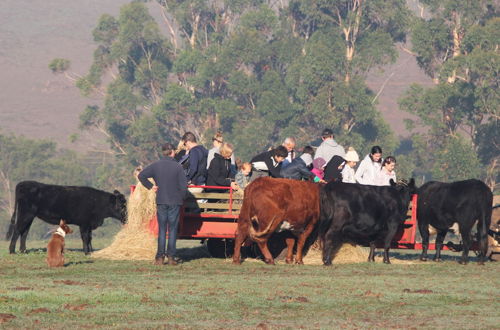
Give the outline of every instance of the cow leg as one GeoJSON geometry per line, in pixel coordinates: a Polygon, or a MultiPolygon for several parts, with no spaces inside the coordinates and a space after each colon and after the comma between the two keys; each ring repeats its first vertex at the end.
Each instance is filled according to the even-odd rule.
{"type": "Polygon", "coordinates": [[[314,229],[314,224],[309,223],[306,227],[304,231],[299,236],[297,242],[296,263],[299,264],[303,264],[303,249],[306,241],[309,236],[314,229]]]}
{"type": "Polygon", "coordinates": [[[88,227],[80,227],[80,232],[83,244],[83,250],[85,254],[86,255],[90,255],[91,251],[92,253],[91,246],[91,229],[88,227]]]}
{"type": "Polygon", "coordinates": [[[427,261],[428,259],[428,254],[427,254],[429,243],[429,228],[428,224],[423,221],[419,221],[418,223],[419,231],[421,235],[422,239],[422,252],[420,258],[421,261],[427,261]]]}
{"type": "Polygon", "coordinates": [[[247,239],[248,235],[248,226],[240,225],[240,223],[239,222],[237,231],[235,237],[235,243],[233,255],[233,264],[241,264],[241,247],[245,240],[247,239]]]}
{"type": "Polygon", "coordinates": [[[447,233],[447,230],[437,230],[437,234],[435,242],[435,248],[436,250],[435,255],[433,260],[437,262],[440,262],[441,260],[441,252],[444,240],[447,233]]]}
{"type": "Polygon", "coordinates": [[[31,214],[26,215],[18,217],[17,222],[14,228],[14,230],[9,248],[9,253],[15,253],[15,247],[19,236],[21,237],[20,248],[20,252],[26,252],[26,241],[28,233],[35,216],[31,214]]]}
{"type": "Polygon", "coordinates": [[[18,230],[17,227],[15,227],[13,232],[11,240],[9,247],[9,252],[10,254],[14,254],[15,252],[15,248],[17,241],[17,240],[19,236],[20,235],[18,230]]]}
{"type": "Polygon", "coordinates": [[[488,253],[489,245],[489,240],[490,236],[488,234],[489,225],[485,224],[489,221],[484,221],[484,215],[482,215],[479,219],[478,223],[477,224],[477,240],[479,244],[479,250],[480,252],[478,262],[479,265],[484,265],[484,262],[490,258],[488,255],[491,255],[491,253],[488,253]]]}
{"type": "Polygon", "coordinates": [[[27,237],[29,233],[29,228],[27,228],[21,236],[20,241],[20,252],[22,253],[26,253],[26,243],[27,237]]]}
{"type": "Polygon", "coordinates": [[[293,262],[293,248],[295,244],[295,237],[287,237],[285,240],[287,246],[287,250],[286,263],[288,264],[292,264],[293,262]]]}
{"type": "Polygon", "coordinates": [[[391,244],[392,240],[394,237],[399,227],[397,219],[392,221],[390,221],[388,225],[388,231],[384,240],[384,247],[383,262],[386,264],[390,264],[389,251],[391,244]]]}
{"type": "Polygon", "coordinates": [[[463,250],[461,258],[459,261],[459,263],[464,265],[468,263],[468,255],[471,244],[471,232],[472,226],[470,225],[460,225],[459,227],[462,240],[463,244],[463,250]]]}
{"type": "Polygon", "coordinates": [[[375,242],[370,242],[370,250],[368,258],[368,262],[373,262],[376,260],[374,259],[376,246],[375,242]]]}
{"type": "Polygon", "coordinates": [[[257,244],[262,253],[263,254],[265,263],[273,265],[275,264],[272,255],[269,250],[267,246],[267,240],[262,240],[264,241],[258,241],[257,244]]]}
{"type": "Polygon", "coordinates": [[[341,236],[338,232],[335,232],[331,231],[333,232],[328,232],[325,236],[325,240],[323,244],[323,262],[325,266],[330,266],[334,257],[340,248],[343,243],[341,236]]]}

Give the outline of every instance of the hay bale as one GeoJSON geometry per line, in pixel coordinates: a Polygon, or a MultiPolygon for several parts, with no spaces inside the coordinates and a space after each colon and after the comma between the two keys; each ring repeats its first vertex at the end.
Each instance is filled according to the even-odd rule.
{"type": "MultiPolygon", "coordinates": [[[[368,252],[367,248],[366,248],[348,243],[344,243],[341,247],[333,260],[333,263],[338,264],[358,263],[362,262],[366,262],[368,258],[368,252]]],[[[314,265],[322,265],[322,253],[319,244],[314,244],[311,248],[307,255],[304,258],[304,263],[314,265]]]]}
{"type": "Polygon", "coordinates": [[[150,260],[154,259],[157,247],[157,240],[148,228],[149,222],[156,213],[156,195],[154,191],[146,189],[142,184],[138,182],[134,191],[130,196],[127,205],[127,223],[120,232],[118,232],[112,244],[105,248],[94,253],[92,256],[96,258],[115,260],[150,260]]]}

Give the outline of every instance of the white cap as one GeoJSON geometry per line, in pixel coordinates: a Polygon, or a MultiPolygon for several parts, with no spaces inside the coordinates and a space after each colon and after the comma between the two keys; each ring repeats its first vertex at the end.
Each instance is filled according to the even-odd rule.
{"type": "Polygon", "coordinates": [[[354,149],[353,147],[349,147],[344,158],[347,161],[359,162],[359,157],[357,153],[354,149]]]}

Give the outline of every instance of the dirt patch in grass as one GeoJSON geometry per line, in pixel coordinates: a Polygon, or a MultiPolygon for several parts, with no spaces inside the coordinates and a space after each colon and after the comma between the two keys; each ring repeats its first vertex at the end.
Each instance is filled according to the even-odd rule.
{"type": "Polygon", "coordinates": [[[12,314],[4,313],[0,313],[0,324],[8,322],[16,318],[16,316],[12,314]]]}

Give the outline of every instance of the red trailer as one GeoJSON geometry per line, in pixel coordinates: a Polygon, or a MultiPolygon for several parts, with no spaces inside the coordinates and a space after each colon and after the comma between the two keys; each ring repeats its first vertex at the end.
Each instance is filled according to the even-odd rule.
{"type": "MultiPolygon", "coordinates": [[[[210,253],[214,256],[221,257],[226,256],[232,253],[233,243],[237,227],[237,220],[242,204],[243,196],[229,187],[209,186],[189,186],[194,188],[198,187],[210,190],[214,189],[220,192],[210,192],[196,193],[187,199],[181,212],[178,238],[183,239],[196,239],[207,240],[207,245],[210,253]]],[[[392,244],[392,248],[403,249],[422,249],[422,244],[416,241],[417,225],[417,195],[413,195],[411,200],[407,218],[402,229],[395,237],[392,244]]],[[[158,231],[156,217],[150,221],[150,229],[156,236],[158,231]]],[[[435,249],[434,244],[429,244],[429,249],[435,249]]],[[[448,249],[444,245],[442,249],[448,249]]],[[[132,191],[136,187],[132,186],[132,191]]]]}

